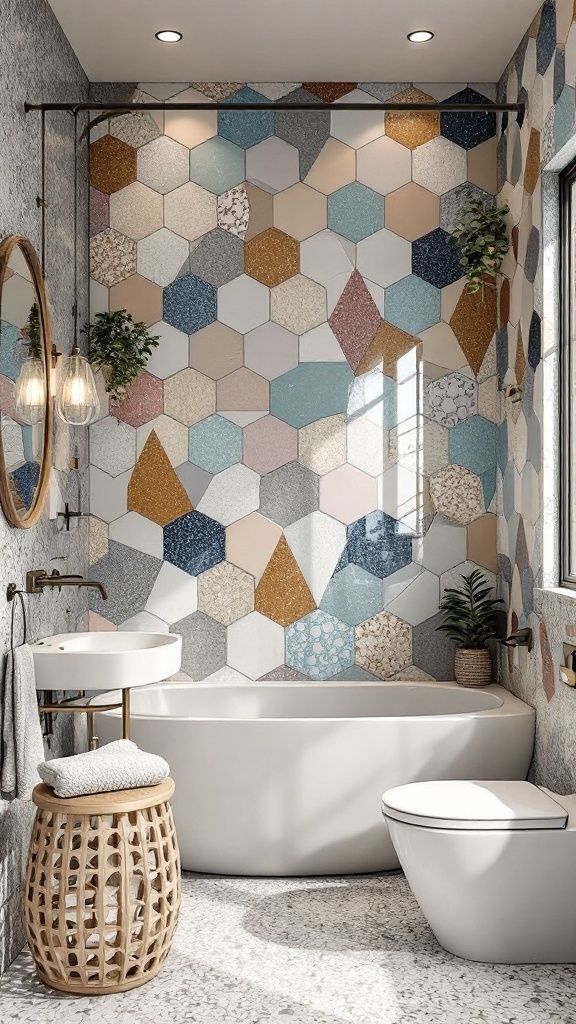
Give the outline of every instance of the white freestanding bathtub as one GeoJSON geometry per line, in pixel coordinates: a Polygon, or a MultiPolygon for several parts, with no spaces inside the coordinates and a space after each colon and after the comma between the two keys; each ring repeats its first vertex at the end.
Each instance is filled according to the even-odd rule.
{"type": "MultiPolygon", "coordinates": [[[[451,683],[265,683],[250,684],[162,683],[132,690],[132,737],[139,746],[167,758],[176,786],[173,807],[184,869],[217,874],[289,876],[373,872],[399,867],[381,812],[382,792],[403,783],[439,779],[525,779],[529,767],[534,739],[534,710],[497,684],[481,690],[465,689],[451,683]]],[[[118,712],[96,714],[96,730],[103,744],[119,736],[118,712]]]]}

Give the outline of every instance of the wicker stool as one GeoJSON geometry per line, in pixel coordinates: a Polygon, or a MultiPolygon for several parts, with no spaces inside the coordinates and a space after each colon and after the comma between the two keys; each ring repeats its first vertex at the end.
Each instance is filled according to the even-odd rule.
{"type": "Polygon", "coordinates": [[[41,784],[34,789],[33,799],[37,807],[27,865],[24,896],[24,921],[29,944],[40,978],[50,987],[67,993],[102,994],[125,991],[144,984],[156,975],[167,957],[178,918],[181,892],[179,850],[169,801],[174,791],[174,781],[168,779],[156,786],[67,799],[57,798],[49,787],[41,784]]]}

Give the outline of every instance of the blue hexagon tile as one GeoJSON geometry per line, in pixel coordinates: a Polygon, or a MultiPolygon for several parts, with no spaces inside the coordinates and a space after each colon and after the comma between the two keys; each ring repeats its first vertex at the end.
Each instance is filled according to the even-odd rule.
{"type": "Polygon", "coordinates": [[[188,334],[192,334],[208,326],[217,319],[217,295],[215,287],[211,284],[190,273],[170,283],[164,290],[163,303],[163,320],[178,330],[188,334]]]}
{"type": "Polygon", "coordinates": [[[462,277],[462,269],[460,265],[460,252],[451,235],[440,227],[416,240],[412,247],[412,273],[440,289],[444,288],[454,283],[462,277]]]}
{"type": "Polygon", "coordinates": [[[330,194],[328,198],[328,227],[337,233],[354,242],[358,242],[384,227],[384,201],[382,196],[366,186],[358,182],[354,182],[330,194]]]}
{"type": "Polygon", "coordinates": [[[316,610],[286,629],[285,637],[286,651],[286,665],[301,672],[312,680],[326,680],[354,664],[354,629],[333,616],[321,610],[316,610]]]}
{"type": "Polygon", "coordinates": [[[384,303],[384,319],[409,334],[417,335],[432,327],[441,320],[441,298],[439,289],[415,275],[410,275],[397,282],[386,289],[384,303]]]}
{"type": "Polygon", "coordinates": [[[242,429],[236,424],[218,414],[214,414],[189,427],[189,462],[211,474],[219,473],[242,460],[242,429]]]}
{"type": "Polygon", "coordinates": [[[385,513],[380,511],[374,511],[347,527],[347,544],[336,569],[336,574],[349,564],[353,564],[380,579],[386,578],[412,562],[412,538],[401,531],[399,522],[385,513]]]}
{"type": "Polygon", "coordinates": [[[223,525],[199,512],[193,511],[178,518],[164,528],[164,559],[191,575],[198,575],[225,560],[225,531],[223,525]]]}
{"type": "Polygon", "coordinates": [[[319,609],[352,626],[356,625],[382,610],[383,604],[382,584],[380,579],[358,566],[351,563],[334,575],[325,592],[319,609]]]}

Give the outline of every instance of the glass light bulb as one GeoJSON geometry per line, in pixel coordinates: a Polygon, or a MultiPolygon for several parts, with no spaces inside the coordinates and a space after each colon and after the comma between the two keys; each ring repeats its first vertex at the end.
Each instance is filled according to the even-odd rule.
{"type": "Polygon", "coordinates": [[[93,373],[89,361],[79,353],[75,346],[66,361],[56,399],[56,408],[59,415],[65,422],[75,426],[85,426],[92,422],[97,416],[100,410],[100,405],[93,373]]]}
{"type": "Polygon", "coordinates": [[[38,424],[44,419],[46,410],[46,377],[42,360],[36,357],[27,357],[22,365],[15,387],[15,413],[16,419],[23,423],[30,425],[38,424]]]}

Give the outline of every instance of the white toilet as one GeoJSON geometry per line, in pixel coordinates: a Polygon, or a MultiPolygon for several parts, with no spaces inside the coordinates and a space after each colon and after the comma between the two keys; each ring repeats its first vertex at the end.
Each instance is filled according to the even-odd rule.
{"type": "Polygon", "coordinates": [[[393,844],[411,889],[440,944],[449,952],[465,959],[493,963],[576,963],[576,795],[558,796],[545,789],[526,782],[439,781],[416,783],[389,789],[382,797],[382,807],[393,844]]]}

